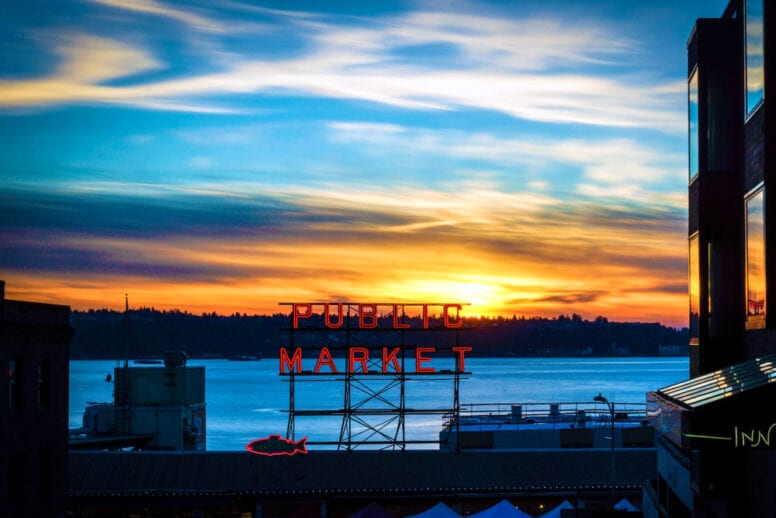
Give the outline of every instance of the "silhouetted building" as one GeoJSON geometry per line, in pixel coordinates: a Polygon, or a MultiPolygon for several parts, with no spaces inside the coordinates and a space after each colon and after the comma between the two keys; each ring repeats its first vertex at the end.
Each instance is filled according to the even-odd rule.
{"type": "Polygon", "coordinates": [[[776,516],[776,451],[776,409],[773,405],[776,386],[776,312],[769,309],[767,293],[776,293],[776,254],[767,253],[776,246],[776,204],[767,202],[767,192],[776,192],[776,110],[766,111],[766,100],[776,97],[776,83],[767,76],[776,69],[776,2],[769,0],[731,0],[720,19],[698,19],[688,42],[689,185],[689,276],[691,379],[648,394],[649,415],[657,431],[658,478],[645,486],[644,516],[776,516]]]}
{"type": "Polygon", "coordinates": [[[0,365],[7,379],[0,385],[0,473],[0,516],[54,516],[64,514],[67,490],[68,436],[68,404],[69,344],[72,334],[69,324],[70,309],[66,306],[7,300],[4,295],[4,281],[0,281],[0,365]]]}

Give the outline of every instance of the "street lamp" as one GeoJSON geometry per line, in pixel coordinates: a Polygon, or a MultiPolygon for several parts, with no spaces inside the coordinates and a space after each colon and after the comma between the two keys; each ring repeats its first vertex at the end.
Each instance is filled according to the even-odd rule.
{"type": "Polygon", "coordinates": [[[614,403],[610,401],[600,393],[592,399],[596,402],[607,404],[610,412],[611,432],[611,461],[610,459],[611,467],[610,498],[612,509],[615,504],[615,478],[616,480],[615,471],[615,416],[614,403]]]}

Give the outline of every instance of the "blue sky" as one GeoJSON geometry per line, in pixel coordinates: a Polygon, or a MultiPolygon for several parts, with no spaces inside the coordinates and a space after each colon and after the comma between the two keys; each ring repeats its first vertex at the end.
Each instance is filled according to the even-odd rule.
{"type": "Polygon", "coordinates": [[[450,300],[471,302],[473,313],[536,315],[567,313],[684,325],[686,312],[686,42],[696,18],[720,16],[725,1],[264,2],[172,2],[156,0],[85,0],[48,2],[8,2],[0,7],[0,230],[0,274],[8,283],[8,296],[63,303],[77,308],[121,306],[126,291],[137,305],[231,313],[276,311],[278,301],[381,300],[450,300]]]}

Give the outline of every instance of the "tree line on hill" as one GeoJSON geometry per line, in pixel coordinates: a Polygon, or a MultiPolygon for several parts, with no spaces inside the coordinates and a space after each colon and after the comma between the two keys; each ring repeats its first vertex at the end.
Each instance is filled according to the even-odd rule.
{"type": "MultiPolygon", "coordinates": [[[[307,327],[291,331],[291,320],[289,314],[220,316],[215,313],[196,315],[183,311],[160,311],[149,307],[125,312],[105,310],[72,311],[71,324],[75,331],[71,344],[71,359],[161,358],[166,350],[185,350],[190,357],[237,357],[244,355],[277,359],[279,347],[330,347],[334,350],[342,350],[346,341],[343,329],[326,329],[321,317],[304,322],[307,327]]],[[[441,330],[436,333],[408,333],[407,345],[449,346],[458,344],[472,346],[468,356],[653,356],[659,354],[661,346],[671,346],[683,352],[688,341],[688,330],[671,328],[657,323],[617,323],[600,316],[590,321],[574,315],[553,318],[531,317],[466,317],[460,330],[443,329],[439,320],[432,318],[429,327],[441,330]]],[[[398,345],[398,331],[388,329],[391,334],[360,331],[356,328],[347,339],[363,345],[398,345]]]]}

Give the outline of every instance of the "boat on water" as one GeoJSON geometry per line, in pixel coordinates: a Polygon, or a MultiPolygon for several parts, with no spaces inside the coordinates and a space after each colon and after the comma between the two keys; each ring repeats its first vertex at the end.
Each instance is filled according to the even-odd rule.
{"type": "Polygon", "coordinates": [[[226,359],[229,361],[259,361],[262,359],[259,357],[254,355],[244,354],[240,354],[238,355],[230,356],[226,359]]]}
{"type": "Polygon", "coordinates": [[[586,402],[566,403],[492,403],[462,404],[458,418],[448,415],[439,434],[440,450],[504,450],[527,449],[586,448],[611,448],[613,435],[615,448],[654,448],[654,430],[647,420],[646,403],[619,403],[603,404],[586,402]]]}

